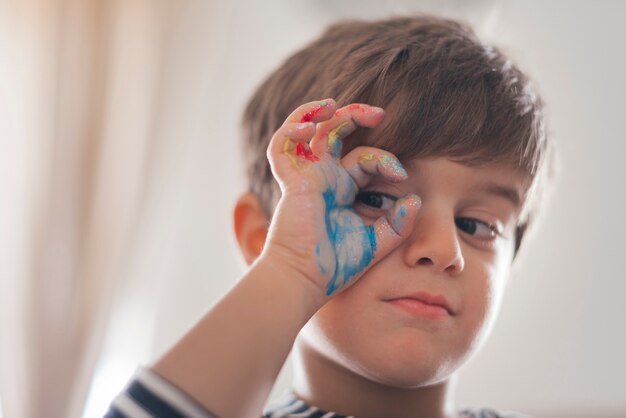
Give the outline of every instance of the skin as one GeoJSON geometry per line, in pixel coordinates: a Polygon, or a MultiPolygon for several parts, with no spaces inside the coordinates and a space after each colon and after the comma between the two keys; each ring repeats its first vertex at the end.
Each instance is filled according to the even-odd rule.
{"type": "MultiPolygon", "coordinates": [[[[519,205],[499,195],[472,191],[480,184],[494,179],[523,196],[526,178],[509,166],[496,164],[477,167],[469,167],[442,157],[413,160],[407,166],[407,175],[368,176],[358,183],[359,190],[351,190],[345,199],[353,204],[344,208],[358,228],[400,222],[399,208],[392,206],[403,196],[418,194],[423,200],[422,205],[406,206],[412,218],[399,227],[402,240],[370,262],[352,266],[361,272],[344,284],[345,291],[328,300],[299,333],[294,349],[294,391],[302,399],[325,410],[367,418],[387,415],[412,417],[417,410],[429,417],[455,417],[452,395],[454,372],[478,351],[492,329],[507,283],[513,254],[515,221],[519,215],[519,205]],[[458,312],[444,320],[409,317],[384,300],[417,291],[443,294],[458,312]],[[359,193],[370,191],[385,194],[380,208],[359,200],[359,193]],[[395,209],[396,216],[383,216],[395,209]]],[[[348,185],[345,174],[355,173],[355,161],[363,165],[376,159],[379,171],[385,160],[396,160],[394,156],[373,148],[358,147],[340,161],[342,169],[331,170],[325,164],[325,143],[321,145],[313,140],[310,147],[321,160],[291,167],[298,176],[325,171],[326,178],[336,179],[339,184],[348,185]]],[[[323,278],[321,283],[328,290],[328,275],[324,275],[330,265],[350,262],[334,249],[322,251],[320,272],[303,270],[305,276],[323,278]]],[[[318,126],[316,135],[333,137],[337,131],[343,130],[342,139],[351,133],[336,116],[318,126]]],[[[320,219],[315,242],[323,241],[328,227],[320,219]]],[[[275,170],[284,195],[289,192],[286,176],[275,170]]],[[[364,106],[354,104],[342,109],[338,113],[363,112],[364,106]]],[[[381,122],[361,121],[364,126],[375,127],[381,122]]],[[[367,246],[367,239],[353,243],[354,247],[367,246]]],[[[335,146],[330,154],[336,159],[339,154],[335,146]]],[[[342,223],[331,226],[341,230],[342,223]]]]}
{"type": "Polygon", "coordinates": [[[480,182],[494,179],[515,189],[523,182],[511,168],[494,166],[469,168],[443,158],[413,161],[404,168],[391,153],[370,147],[357,147],[341,158],[341,145],[358,126],[375,130],[383,125],[384,110],[357,103],[341,109],[332,99],[305,104],[294,111],[272,138],[266,154],[283,193],[270,224],[255,195],[243,194],[234,209],[235,233],[243,257],[250,266],[240,280],[149,368],[218,416],[240,418],[259,416],[289,352],[295,347],[294,391],[305,400],[327,410],[363,418],[384,416],[405,417],[418,415],[439,418],[453,416],[450,384],[454,371],[480,347],[493,324],[505,287],[513,250],[513,229],[517,208],[498,195],[471,190],[480,182]],[[455,309],[455,315],[438,321],[409,316],[384,300],[417,291],[445,294],[455,309]],[[499,236],[485,239],[491,230],[482,224],[476,228],[476,219],[499,226],[499,236]],[[390,202],[381,195],[366,195],[375,192],[391,196],[390,202]]]}
{"type": "MultiPolygon", "coordinates": [[[[416,161],[409,170],[409,181],[394,186],[382,181],[370,185],[372,190],[397,196],[410,191],[419,192],[423,202],[410,236],[385,258],[371,268],[355,285],[323,306],[299,333],[294,350],[294,392],[303,399],[326,410],[363,417],[389,416],[412,417],[417,410],[429,417],[455,417],[452,395],[454,372],[479,350],[492,329],[508,280],[513,250],[513,232],[518,210],[513,203],[501,197],[467,191],[489,178],[522,190],[523,179],[506,167],[490,167],[470,168],[443,158],[416,161]],[[417,291],[445,295],[457,311],[456,315],[439,321],[411,317],[400,312],[384,300],[417,291]],[[463,216],[499,224],[503,235],[492,237],[487,226],[480,226],[471,234],[454,223],[463,216]]],[[[354,207],[367,224],[380,210],[358,202],[354,207]]]]}
{"type": "Polygon", "coordinates": [[[273,137],[268,148],[268,157],[273,173],[281,188],[282,197],[277,207],[269,232],[270,238],[266,252],[299,271],[329,298],[348,288],[360,278],[365,271],[385,256],[404,239],[419,207],[419,198],[413,194],[408,194],[367,224],[352,206],[359,189],[368,185],[378,175],[393,184],[406,179],[407,173],[395,156],[383,150],[370,147],[357,147],[340,159],[342,140],[359,127],[376,127],[383,119],[383,109],[362,104],[353,104],[336,110],[334,99],[327,100],[305,104],[294,111],[273,137]]]}
{"type": "Polygon", "coordinates": [[[326,302],[350,287],[370,268],[396,247],[407,237],[418,207],[416,195],[398,200],[391,209],[367,224],[350,206],[358,189],[364,187],[378,174],[392,183],[407,179],[396,158],[381,150],[356,149],[340,159],[341,140],[358,127],[376,127],[382,120],[384,112],[380,109],[358,104],[337,110],[334,100],[304,104],[294,111],[272,138],[267,153],[274,175],[278,180],[283,193],[268,231],[266,218],[256,198],[248,194],[239,199],[234,210],[236,239],[250,267],[235,285],[195,323],[187,333],[149,367],[152,371],[173,384],[216,416],[238,418],[259,416],[275,381],[301,329],[326,302]],[[373,158],[360,158],[364,153],[372,154],[373,158]]]}

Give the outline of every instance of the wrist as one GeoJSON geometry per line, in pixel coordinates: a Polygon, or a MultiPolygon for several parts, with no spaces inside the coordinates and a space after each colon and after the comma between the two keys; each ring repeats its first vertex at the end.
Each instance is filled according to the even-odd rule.
{"type": "Polygon", "coordinates": [[[260,273],[263,276],[269,278],[269,285],[274,286],[279,286],[289,289],[294,298],[299,299],[305,308],[307,315],[312,316],[325,304],[328,299],[323,290],[302,272],[286,263],[281,257],[272,255],[264,252],[253,264],[250,272],[260,273]]]}

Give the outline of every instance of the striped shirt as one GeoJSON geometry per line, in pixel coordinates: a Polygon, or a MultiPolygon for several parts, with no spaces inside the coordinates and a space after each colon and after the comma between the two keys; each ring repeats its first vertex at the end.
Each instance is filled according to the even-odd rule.
{"type": "MultiPolygon", "coordinates": [[[[274,405],[270,405],[264,412],[262,418],[359,418],[351,415],[349,416],[330,411],[325,411],[317,407],[310,405],[298,398],[296,394],[290,389],[284,392],[279,400],[274,405]]],[[[480,408],[481,409],[466,408],[458,410],[457,417],[460,418],[532,418],[519,412],[509,411],[498,412],[492,409],[480,408]]]]}
{"type": "MultiPolygon", "coordinates": [[[[124,390],[114,399],[104,417],[109,418],[148,418],[152,417],[165,418],[219,418],[206,409],[173,384],[146,368],[139,368],[124,390]]],[[[342,415],[335,412],[322,410],[299,399],[291,389],[287,389],[282,395],[278,401],[266,407],[261,418],[358,418],[353,416],[342,415]]],[[[457,418],[531,418],[526,415],[511,411],[498,412],[492,409],[472,409],[466,408],[458,411],[457,418]]]]}
{"type": "Polygon", "coordinates": [[[104,417],[109,418],[148,418],[152,417],[185,418],[219,418],[214,414],[208,411],[176,386],[147,368],[138,369],[126,387],[113,401],[104,417]]]}

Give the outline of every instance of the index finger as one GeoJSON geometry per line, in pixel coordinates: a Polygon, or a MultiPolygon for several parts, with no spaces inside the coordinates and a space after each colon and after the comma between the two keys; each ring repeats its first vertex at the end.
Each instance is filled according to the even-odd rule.
{"type": "Polygon", "coordinates": [[[308,162],[318,160],[317,156],[311,152],[308,143],[315,132],[315,123],[331,118],[336,109],[336,102],[332,99],[309,102],[298,107],[288,116],[281,126],[274,134],[271,139],[266,153],[275,178],[280,179],[287,175],[287,169],[283,167],[285,162],[290,161],[293,167],[299,168],[306,166],[308,162]]]}
{"type": "Polygon", "coordinates": [[[324,100],[309,102],[302,105],[297,108],[289,115],[285,121],[285,123],[296,122],[298,123],[311,122],[317,123],[328,119],[332,117],[336,108],[336,103],[334,99],[330,98],[324,100]]]}
{"type": "Polygon", "coordinates": [[[384,117],[384,110],[379,107],[372,106],[365,104],[354,103],[344,107],[336,111],[332,118],[319,124],[316,135],[312,138],[310,146],[314,153],[320,157],[328,155],[337,158],[341,155],[342,140],[353,132],[359,127],[363,127],[372,128],[378,125],[384,117]]]}

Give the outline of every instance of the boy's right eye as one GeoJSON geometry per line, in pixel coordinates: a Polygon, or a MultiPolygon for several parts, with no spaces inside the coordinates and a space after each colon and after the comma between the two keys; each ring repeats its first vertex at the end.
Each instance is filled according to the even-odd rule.
{"type": "Polygon", "coordinates": [[[394,204],[397,198],[383,193],[370,191],[360,192],[356,195],[355,199],[355,203],[359,203],[371,208],[385,211],[390,209],[394,204]]]}

